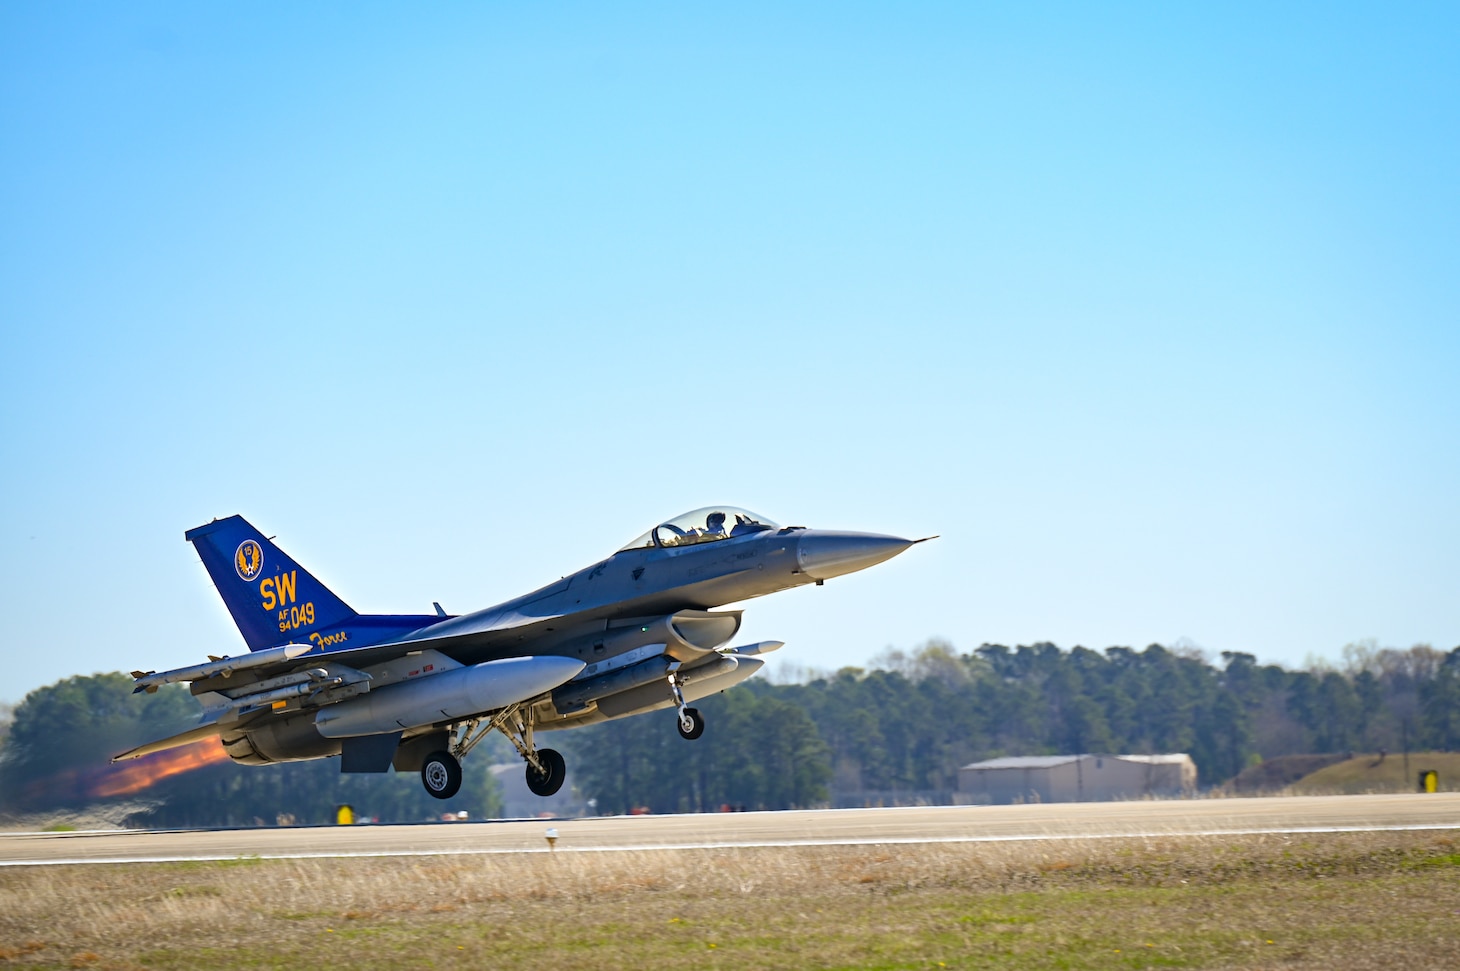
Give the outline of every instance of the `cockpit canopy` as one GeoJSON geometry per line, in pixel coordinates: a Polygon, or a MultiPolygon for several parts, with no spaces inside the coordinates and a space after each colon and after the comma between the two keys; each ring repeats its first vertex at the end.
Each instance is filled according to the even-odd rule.
{"type": "Polygon", "coordinates": [[[733,506],[710,506],[691,511],[659,525],[623,547],[620,551],[645,548],[685,546],[728,539],[779,528],[779,524],[757,514],[733,506]]]}

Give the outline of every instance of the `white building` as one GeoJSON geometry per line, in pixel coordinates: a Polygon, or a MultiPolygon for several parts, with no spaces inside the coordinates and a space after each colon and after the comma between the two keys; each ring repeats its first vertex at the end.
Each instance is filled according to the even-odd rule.
{"type": "Polygon", "coordinates": [[[964,804],[1097,801],[1154,797],[1179,797],[1196,791],[1197,767],[1187,754],[1137,755],[1084,755],[994,758],[962,767],[959,771],[959,790],[956,801],[964,804]]]}

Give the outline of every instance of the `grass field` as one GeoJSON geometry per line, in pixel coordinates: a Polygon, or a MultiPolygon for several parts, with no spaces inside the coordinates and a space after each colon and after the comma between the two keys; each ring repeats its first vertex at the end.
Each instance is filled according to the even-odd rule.
{"type": "Polygon", "coordinates": [[[0,871],[0,966],[117,969],[276,968],[556,968],[595,969],[720,968],[1460,968],[1460,837],[1417,832],[1290,837],[1255,836],[900,846],[601,853],[12,868],[0,871]]]}
{"type": "Polygon", "coordinates": [[[1416,792],[1419,771],[1433,770],[1438,772],[1440,791],[1455,791],[1460,785],[1460,753],[1426,753],[1410,753],[1408,760],[1409,772],[1405,771],[1405,759],[1402,754],[1390,753],[1381,761],[1377,754],[1365,754],[1316,770],[1294,783],[1287,791],[1295,795],[1314,795],[1401,792],[1416,792]]]}

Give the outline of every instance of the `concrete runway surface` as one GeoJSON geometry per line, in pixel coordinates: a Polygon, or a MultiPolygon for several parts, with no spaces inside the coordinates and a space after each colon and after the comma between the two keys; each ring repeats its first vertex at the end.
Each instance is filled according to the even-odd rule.
{"type": "Polygon", "coordinates": [[[420,824],[179,831],[102,831],[63,833],[0,833],[0,866],[273,858],[442,855],[547,852],[546,830],[557,829],[556,852],[603,852],[656,849],[690,850],[723,847],[1055,840],[1144,836],[1460,829],[1460,793],[1228,799],[995,806],[973,806],[771,812],[420,824]]]}

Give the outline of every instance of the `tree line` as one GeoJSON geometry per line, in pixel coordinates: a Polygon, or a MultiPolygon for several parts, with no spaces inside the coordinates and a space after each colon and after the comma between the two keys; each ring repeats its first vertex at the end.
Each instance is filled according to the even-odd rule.
{"type": "Polygon", "coordinates": [[[846,793],[951,795],[960,766],[997,756],[1090,753],[1190,753],[1203,787],[1217,786],[1264,759],[1290,754],[1460,749],[1460,647],[1447,653],[1423,646],[1400,650],[1365,644],[1346,647],[1342,670],[1315,663],[1297,671],[1259,663],[1252,654],[1225,651],[1215,663],[1197,651],[1162,647],[1063,650],[1049,643],[1022,646],[985,645],[964,654],[937,640],[909,652],[889,651],[868,668],[848,668],[781,685],[758,679],[699,703],[710,726],[701,740],[685,743],[673,730],[673,711],[594,726],[572,734],[576,784],[604,812],[643,806],[655,811],[707,810],[726,805],[772,809],[821,804],[846,793]]]}
{"type": "MultiPolygon", "coordinates": [[[[599,812],[773,809],[822,805],[857,793],[950,795],[962,765],[1000,755],[1187,752],[1196,762],[1203,788],[1222,783],[1261,760],[1288,754],[1460,749],[1460,651],[1350,645],[1339,668],[1317,663],[1294,671],[1233,651],[1211,660],[1199,652],[1152,645],[1144,649],[984,645],[966,654],[936,640],[909,651],[888,651],[867,668],[848,668],[778,684],[761,677],[697,703],[710,726],[698,741],[680,739],[671,709],[538,738],[568,756],[571,783],[599,812]]],[[[169,826],[329,821],[340,803],[385,821],[421,820],[463,808],[475,817],[494,814],[502,803],[488,764],[513,756],[506,744],[480,747],[467,761],[463,792],[445,805],[425,795],[414,775],[340,775],[335,760],[256,767],[235,766],[216,748],[194,748],[190,764],[149,761],[149,775],[106,764],[111,753],[182,730],[195,720],[198,708],[185,689],[175,686],[135,695],[125,674],[72,677],[29,694],[0,725],[0,814],[19,815],[107,804],[140,825],[169,826]]]]}

